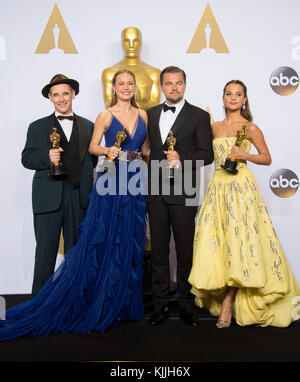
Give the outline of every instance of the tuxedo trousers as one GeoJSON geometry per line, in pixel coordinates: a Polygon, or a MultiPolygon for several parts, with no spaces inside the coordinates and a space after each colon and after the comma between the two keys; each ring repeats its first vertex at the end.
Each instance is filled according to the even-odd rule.
{"type": "Polygon", "coordinates": [[[169,300],[170,284],[170,264],[169,260],[171,231],[172,229],[175,244],[177,268],[176,276],[177,278],[177,284],[178,304],[180,308],[190,312],[194,306],[194,297],[190,292],[191,286],[188,282],[188,278],[191,270],[193,254],[193,246],[195,226],[195,219],[197,212],[197,206],[187,206],[180,204],[168,204],[163,196],[158,196],[148,204],[149,225],[150,229],[151,247],[152,281],[154,310],[158,310],[163,306],[167,304],[169,300]]]}
{"type": "Polygon", "coordinates": [[[67,183],[64,188],[60,206],[57,210],[46,213],[34,214],[34,225],[36,244],[34,274],[33,278],[32,293],[34,295],[40,290],[54,272],[57,257],[61,234],[62,230],[64,242],[64,255],[73,247],[77,240],[79,231],[78,228],[80,221],[84,218],[85,210],[81,207],[79,191],[79,188],[73,188],[67,183]]]}

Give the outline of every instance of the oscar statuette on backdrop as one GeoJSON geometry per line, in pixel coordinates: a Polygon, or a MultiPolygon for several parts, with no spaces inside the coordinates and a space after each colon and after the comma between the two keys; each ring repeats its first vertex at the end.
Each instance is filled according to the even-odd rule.
{"type": "MultiPolygon", "coordinates": [[[[236,169],[238,162],[238,160],[234,157],[232,156],[227,158],[225,162],[221,167],[231,174],[237,174],[238,170],[236,169]]],[[[246,137],[247,135],[245,129],[246,129],[246,125],[243,125],[241,130],[238,130],[237,132],[235,145],[233,146],[241,147],[242,143],[242,142],[246,137]]]]}
{"type": "Polygon", "coordinates": [[[124,51],[124,55],[123,59],[112,66],[103,70],[102,75],[102,84],[104,100],[107,109],[110,105],[112,100],[112,80],[116,72],[123,69],[128,69],[136,76],[136,93],[135,100],[139,108],[146,110],[160,103],[160,69],[154,67],[141,60],[140,55],[142,47],[142,33],[137,27],[126,27],[121,34],[121,43],[124,51]]]}
{"type": "MultiPolygon", "coordinates": [[[[51,169],[50,171],[51,175],[56,176],[65,175],[66,173],[66,171],[64,169],[63,164],[59,161],[53,161],[55,162],[51,162],[51,169]]],[[[52,132],[49,136],[49,138],[52,144],[52,148],[55,149],[59,149],[60,138],[60,134],[57,133],[57,129],[56,128],[52,128],[52,132]]]]}

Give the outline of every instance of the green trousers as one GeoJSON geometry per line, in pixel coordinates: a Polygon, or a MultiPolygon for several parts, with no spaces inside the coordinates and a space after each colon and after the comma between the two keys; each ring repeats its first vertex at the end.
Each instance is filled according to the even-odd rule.
{"type": "Polygon", "coordinates": [[[33,280],[32,293],[34,295],[41,289],[54,272],[59,245],[61,232],[63,232],[64,244],[64,251],[65,255],[73,247],[77,240],[78,236],[78,228],[79,222],[83,219],[85,212],[80,203],[79,188],[74,189],[66,185],[63,195],[61,204],[59,209],[50,213],[34,214],[34,226],[36,242],[35,263],[33,280]]]}

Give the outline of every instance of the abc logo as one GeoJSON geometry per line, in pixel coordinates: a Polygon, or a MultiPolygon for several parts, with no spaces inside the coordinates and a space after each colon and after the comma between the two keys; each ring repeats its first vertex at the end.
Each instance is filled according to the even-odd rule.
{"type": "Polygon", "coordinates": [[[299,83],[299,77],[296,71],[289,67],[283,66],[274,70],[271,75],[270,80],[270,85],[274,92],[281,95],[289,95],[293,93],[297,88],[299,83]]]}
{"type": "Polygon", "coordinates": [[[295,194],[298,189],[299,185],[299,181],[297,175],[293,172],[291,170],[285,169],[280,169],[273,173],[271,177],[269,182],[271,190],[273,191],[273,193],[280,197],[286,198],[291,196],[295,194]]]}

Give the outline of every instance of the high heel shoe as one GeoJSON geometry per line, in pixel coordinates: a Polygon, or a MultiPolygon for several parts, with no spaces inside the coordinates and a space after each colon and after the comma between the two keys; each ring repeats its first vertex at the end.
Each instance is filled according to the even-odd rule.
{"type": "MultiPolygon", "coordinates": [[[[227,321],[222,319],[218,319],[217,322],[216,326],[220,329],[227,328],[229,328],[231,324],[231,321],[227,321]],[[217,326],[218,324],[220,324],[223,326],[217,326]]],[[[230,312],[232,312],[233,306],[233,302],[229,297],[225,297],[224,300],[225,300],[232,304],[230,310],[230,312]]]]}

